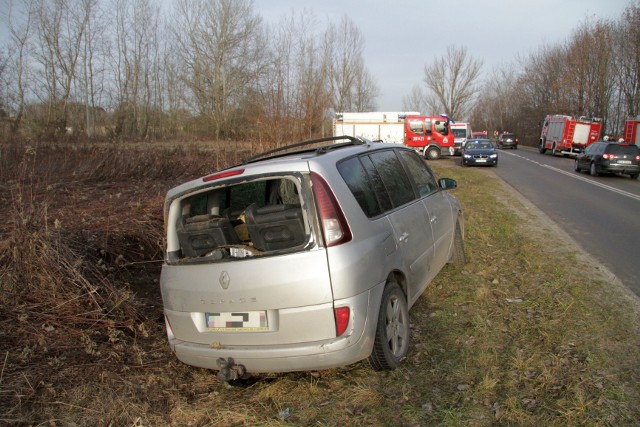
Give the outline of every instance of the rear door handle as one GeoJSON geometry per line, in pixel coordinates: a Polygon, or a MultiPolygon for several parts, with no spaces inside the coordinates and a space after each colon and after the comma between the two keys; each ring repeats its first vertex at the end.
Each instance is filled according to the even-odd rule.
{"type": "Polygon", "coordinates": [[[398,240],[402,242],[403,242],[407,241],[409,237],[408,233],[404,232],[399,238],[398,240]]]}

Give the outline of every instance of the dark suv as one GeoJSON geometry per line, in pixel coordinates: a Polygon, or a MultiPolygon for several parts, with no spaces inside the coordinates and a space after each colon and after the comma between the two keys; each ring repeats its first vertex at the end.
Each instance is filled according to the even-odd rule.
{"type": "Polygon", "coordinates": [[[633,179],[637,179],[640,174],[640,149],[635,145],[628,144],[609,141],[600,141],[592,144],[582,153],[579,154],[575,161],[575,171],[579,172],[583,170],[588,170],[592,176],[597,176],[601,173],[616,173],[627,174],[633,179]]]}
{"type": "Polygon", "coordinates": [[[504,132],[499,135],[497,142],[497,148],[507,148],[518,149],[518,138],[514,133],[504,132]]]}

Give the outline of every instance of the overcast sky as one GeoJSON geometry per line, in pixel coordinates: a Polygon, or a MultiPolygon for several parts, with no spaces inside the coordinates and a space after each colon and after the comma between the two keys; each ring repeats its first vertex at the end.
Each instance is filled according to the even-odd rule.
{"type": "Polygon", "coordinates": [[[563,43],[577,27],[588,19],[603,19],[618,20],[627,6],[634,3],[630,0],[453,0],[445,2],[422,0],[255,0],[255,7],[266,22],[275,23],[285,15],[310,9],[323,24],[328,20],[337,23],[345,14],[356,25],[363,35],[365,45],[364,58],[366,66],[379,87],[377,106],[379,111],[402,111],[402,100],[416,83],[421,85],[425,65],[432,59],[444,56],[447,46],[465,47],[472,58],[483,60],[483,72],[488,75],[494,67],[514,63],[518,55],[525,56],[543,46],[563,43]]]}

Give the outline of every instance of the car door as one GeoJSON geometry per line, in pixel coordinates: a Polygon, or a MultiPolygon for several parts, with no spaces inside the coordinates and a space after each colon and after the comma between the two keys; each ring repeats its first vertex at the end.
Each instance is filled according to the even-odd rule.
{"type": "Polygon", "coordinates": [[[583,170],[588,170],[593,153],[598,145],[599,144],[595,143],[586,148],[583,154],[582,155],[578,155],[578,159],[579,167],[583,170]]]}
{"type": "Polygon", "coordinates": [[[368,155],[380,178],[391,201],[392,209],[388,212],[387,216],[391,224],[398,247],[402,254],[405,273],[408,279],[408,293],[407,298],[410,305],[418,297],[432,276],[433,252],[433,239],[429,217],[421,198],[416,196],[412,183],[395,150],[384,150],[368,155]]]}
{"type": "Polygon", "coordinates": [[[418,192],[429,219],[433,241],[433,251],[432,264],[429,270],[429,274],[426,279],[427,283],[431,281],[448,260],[454,232],[454,216],[447,192],[441,190],[434,175],[428,165],[413,152],[404,149],[401,154],[410,176],[418,192]]]}

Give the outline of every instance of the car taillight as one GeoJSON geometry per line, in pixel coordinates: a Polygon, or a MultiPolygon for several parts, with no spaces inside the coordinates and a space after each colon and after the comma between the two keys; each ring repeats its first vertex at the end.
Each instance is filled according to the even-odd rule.
{"type": "Polygon", "coordinates": [[[611,154],[603,154],[603,159],[607,160],[615,158],[615,156],[611,154]]]}
{"type": "Polygon", "coordinates": [[[352,236],[345,217],[333,193],[324,179],[316,173],[311,173],[311,179],[313,184],[315,200],[319,214],[325,241],[327,247],[335,246],[350,241],[352,236]]]}
{"type": "Polygon", "coordinates": [[[640,161],[640,155],[637,155],[635,158],[635,159],[640,161]]]}
{"type": "Polygon", "coordinates": [[[225,171],[217,173],[204,177],[202,181],[207,182],[213,181],[219,179],[225,178],[242,174],[244,171],[244,169],[234,169],[236,170],[225,171]]]}
{"type": "Polygon", "coordinates": [[[349,307],[340,307],[334,309],[335,316],[336,332],[336,336],[341,336],[345,331],[349,323],[350,311],[349,307]]]}

